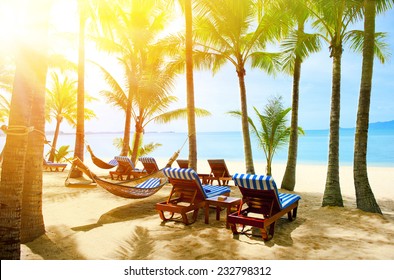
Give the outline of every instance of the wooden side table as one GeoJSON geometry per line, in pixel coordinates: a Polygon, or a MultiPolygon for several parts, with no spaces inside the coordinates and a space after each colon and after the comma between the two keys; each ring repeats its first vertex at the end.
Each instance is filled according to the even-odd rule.
{"type": "Polygon", "coordinates": [[[227,209],[226,210],[226,228],[230,228],[227,222],[227,217],[230,213],[231,212],[231,208],[236,207],[238,208],[241,204],[241,198],[227,196],[225,200],[221,200],[220,198],[224,196],[216,196],[214,197],[208,198],[206,199],[205,210],[205,223],[209,225],[209,208],[212,204],[212,206],[216,206],[216,220],[220,220],[220,211],[222,207],[227,209]]]}

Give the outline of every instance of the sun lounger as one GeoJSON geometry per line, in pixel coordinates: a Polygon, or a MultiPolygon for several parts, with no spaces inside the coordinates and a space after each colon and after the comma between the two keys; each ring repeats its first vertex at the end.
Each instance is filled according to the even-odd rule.
{"type": "Polygon", "coordinates": [[[168,178],[173,187],[167,200],[156,204],[156,209],[159,213],[161,219],[164,221],[172,220],[175,213],[180,214],[182,218],[181,221],[185,224],[190,224],[196,221],[199,209],[205,207],[206,199],[210,197],[221,195],[229,195],[230,189],[226,186],[220,186],[202,185],[201,181],[197,173],[191,169],[170,168],[166,168],[162,171],[168,178]],[[192,219],[190,222],[187,215],[192,213],[192,219]],[[165,213],[169,213],[169,217],[165,217],[165,213]]]}
{"type": "Polygon", "coordinates": [[[144,170],[148,173],[146,174],[150,174],[154,172],[159,171],[159,168],[157,164],[155,159],[152,157],[140,157],[139,160],[143,165],[144,166],[144,170]]]}
{"type": "MultiPolygon", "coordinates": [[[[198,175],[202,181],[203,184],[209,184],[211,183],[209,179],[210,179],[211,175],[209,174],[198,173],[198,175]]],[[[189,160],[179,159],[177,161],[176,159],[178,166],[179,164],[179,168],[183,168],[185,169],[189,168],[188,165],[189,160]]]]}
{"type": "Polygon", "coordinates": [[[298,203],[301,197],[295,194],[279,193],[277,189],[276,184],[273,178],[269,176],[246,174],[234,174],[233,179],[236,186],[238,186],[242,194],[242,204],[238,211],[229,215],[227,220],[231,227],[233,234],[238,234],[237,225],[257,227],[261,229],[262,239],[267,240],[273,238],[275,223],[278,219],[287,214],[290,221],[296,218],[298,203]]]}
{"type": "Polygon", "coordinates": [[[64,171],[64,170],[67,166],[67,164],[65,163],[56,163],[49,161],[45,161],[47,160],[43,159],[43,170],[46,171],[51,171],[60,172],[64,171]]]}
{"type": "Polygon", "coordinates": [[[188,167],[188,160],[180,159],[176,160],[176,161],[179,166],[179,168],[183,168],[187,169],[188,167]]]}
{"type": "Polygon", "coordinates": [[[228,185],[229,181],[232,180],[232,176],[229,172],[226,164],[224,159],[208,159],[208,163],[211,169],[211,171],[209,181],[212,185],[212,183],[216,179],[219,185],[228,185]]]}
{"type": "Polygon", "coordinates": [[[116,170],[114,171],[110,171],[109,173],[111,177],[111,179],[116,180],[123,180],[123,176],[126,176],[126,179],[129,180],[133,177],[134,178],[138,178],[148,174],[144,171],[143,170],[137,169],[129,157],[125,156],[115,156],[115,160],[118,162],[118,166],[116,170]]]}

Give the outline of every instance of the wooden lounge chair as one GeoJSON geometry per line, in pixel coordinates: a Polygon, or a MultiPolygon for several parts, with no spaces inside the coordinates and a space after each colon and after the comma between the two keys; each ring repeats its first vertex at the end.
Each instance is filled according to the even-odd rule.
{"type": "Polygon", "coordinates": [[[114,171],[110,171],[109,173],[111,177],[111,179],[116,180],[123,180],[123,176],[126,176],[127,181],[131,179],[129,178],[138,178],[148,174],[144,171],[136,168],[130,158],[126,156],[115,156],[115,160],[118,162],[118,166],[116,170],[114,171]]]}
{"type": "Polygon", "coordinates": [[[146,173],[149,174],[150,174],[154,172],[159,171],[159,168],[156,161],[153,157],[140,157],[139,160],[143,165],[144,167],[144,171],[148,172],[146,173]]]}
{"type": "Polygon", "coordinates": [[[225,159],[208,159],[208,163],[211,169],[210,177],[209,181],[212,185],[213,180],[217,180],[218,184],[221,185],[228,185],[229,181],[232,180],[232,176],[229,172],[226,164],[224,160],[225,159]]]}
{"type": "Polygon", "coordinates": [[[183,168],[187,169],[188,167],[188,160],[180,159],[176,160],[176,161],[179,166],[179,168],[183,168]]]}
{"type": "MultiPolygon", "coordinates": [[[[209,178],[210,180],[211,175],[206,173],[198,173],[198,175],[200,178],[202,182],[202,184],[209,184],[210,182],[209,178]]],[[[177,161],[176,159],[178,166],[179,164],[179,168],[183,168],[185,169],[189,168],[188,165],[189,161],[187,160],[182,159],[178,159],[177,161]]]]}
{"type": "Polygon", "coordinates": [[[163,172],[168,178],[173,187],[167,200],[156,204],[156,209],[159,213],[160,217],[163,221],[173,220],[174,215],[175,213],[180,214],[182,218],[181,221],[187,225],[196,221],[199,209],[205,207],[206,202],[206,198],[222,195],[229,195],[230,189],[225,186],[218,186],[202,185],[198,175],[193,169],[168,168],[164,168],[163,172]],[[192,219],[190,222],[187,215],[192,213],[192,219]],[[169,213],[169,217],[165,217],[165,213],[169,213]]]}
{"type": "Polygon", "coordinates": [[[250,226],[260,228],[263,240],[268,240],[272,238],[274,234],[275,223],[278,219],[287,214],[290,221],[296,218],[298,203],[301,197],[295,194],[281,193],[278,192],[274,179],[269,176],[246,174],[235,174],[233,177],[234,182],[239,188],[243,196],[241,206],[238,211],[229,215],[227,220],[234,234],[238,234],[237,225],[242,225],[244,231],[245,226],[250,226]]]}
{"type": "Polygon", "coordinates": [[[45,161],[47,160],[43,159],[43,170],[46,171],[51,171],[60,172],[64,171],[64,170],[67,166],[67,164],[65,163],[56,163],[49,161],[45,161]]]}

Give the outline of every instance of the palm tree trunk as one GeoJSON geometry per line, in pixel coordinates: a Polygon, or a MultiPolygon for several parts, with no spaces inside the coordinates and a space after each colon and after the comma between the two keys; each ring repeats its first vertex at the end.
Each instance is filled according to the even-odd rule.
{"type": "Polygon", "coordinates": [[[193,64],[193,58],[192,53],[193,49],[192,28],[192,0],[185,0],[185,14],[186,36],[186,72],[187,94],[188,125],[189,145],[189,167],[197,171],[197,148],[196,129],[195,112],[194,89],[193,64]]]}
{"type": "Polygon", "coordinates": [[[363,52],[363,57],[361,82],[357,118],[355,139],[354,158],[354,165],[353,169],[356,197],[357,208],[369,212],[382,214],[380,207],[377,203],[369,183],[367,171],[367,145],[368,139],[369,117],[370,103],[373,71],[374,49],[375,19],[375,0],[371,0],[369,1],[365,1],[365,15],[364,24],[365,36],[363,52]]]}
{"type": "Polygon", "coordinates": [[[131,159],[134,164],[135,165],[136,165],[139,155],[139,150],[141,146],[143,137],[144,130],[142,126],[141,127],[141,122],[137,122],[136,126],[132,152],[131,159]]]}
{"type": "Polygon", "coordinates": [[[293,78],[293,86],[292,103],[291,126],[289,145],[288,156],[287,163],[283,179],[282,180],[281,188],[293,191],[295,187],[296,179],[296,166],[297,162],[298,140],[298,119],[299,97],[299,88],[301,73],[301,67],[302,61],[298,55],[297,55],[295,59],[293,78]]]}
{"type": "Polygon", "coordinates": [[[332,53],[333,61],[332,93],[331,100],[330,125],[329,147],[328,164],[328,168],[322,206],[343,206],[343,202],[340,188],[339,171],[339,145],[340,101],[341,73],[341,69],[342,45],[333,47],[332,53]]]}
{"type": "Polygon", "coordinates": [[[37,62],[36,72],[37,76],[37,90],[34,91],[31,119],[31,124],[35,129],[34,133],[29,133],[25,167],[23,194],[22,201],[21,224],[21,242],[24,243],[32,241],[38,237],[45,233],[45,229],[42,211],[42,184],[43,182],[42,171],[44,144],[45,136],[43,132],[45,131],[45,90],[47,65],[38,63],[42,58],[42,61],[46,61],[46,57],[40,56],[37,62]]]}
{"type": "Polygon", "coordinates": [[[60,131],[60,125],[62,121],[62,117],[60,115],[60,117],[58,116],[56,121],[56,125],[54,134],[53,139],[51,146],[50,154],[48,160],[54,162],[56,150],[57,142],[60,131]]]}
{"type": "MultiPolygon", "coordinates": [[[[84,5],[84,1],[78,1],[79,11],[79,38],[78,61],[78,77],[77,100],[77,115],[76,134],[74,152],[74,157],[78,157],[82,162],[84,159],[84,145],[85,141],[84,126],[84,115],[85,107],[84,103],[85,97],[84,98],[85,78],[85,33],[86,17],[86,13],[84,5]]],[[[69,176],[72,178],[77,178],[82,176],[82,172],[78,169],[74,168],[69,176]]]]}
{"type": "Polygon", "coordinates": [[[78,60],[79,58],[78,67],[78,77],[77,100],[77,115],[76,136],[75,145],[74,156],[79,158],[82,162],[84,159],[84,145],[85,139],[84,125],[85,117],[84,119],[85,105],[85,96],[84,92],[85,86],[85,30],[86,18],[84,15],[84,11],[80,11],[80,24],[79,31],[80,29],[79,38],[79,53],[78,60]]]}
{"type": "Polygon", "coordinates": [[[246,169],[246,173],[250,174],[254,174],[255,172],[254,168],[252,152],[250,135],[249,126],[246,95],[245,76],[245,70],[243,67],[239,70],[237,70],[239,81],[240,92],[241,106],[241,114],[242,112],[241,120],[242,130],[244,145],[244,153],[246,169]]]}
{"type": "Polygon", "coordinates": [[[21,47],[18,54],[16,71],[10,109],[9,124],[9,129],[16,128],[11,133],[7,135],[4,151],[4,157],[1,172],[0,199],[0,259],[20,259],[20,236],[21,220],[22,194],[24,182],[26,152],[28,140],[28,134],[21,128],[29,126],[30,121],[31,99],[32,86],[29,79],[34,72],[32,65],[31,60],[34,55],[28,50],[21,47]]]}
{"type": "Polygon", "coordinates": [[[122,149],[120,155],[122,156],[126,156],[129,154],[130,148],[130,143],[131,123],[132,104],[131,97],[131,92],[129,92],[129,96],[128,98],[126,111],[124,133],[123,140],[123,144],[122,149]]]}

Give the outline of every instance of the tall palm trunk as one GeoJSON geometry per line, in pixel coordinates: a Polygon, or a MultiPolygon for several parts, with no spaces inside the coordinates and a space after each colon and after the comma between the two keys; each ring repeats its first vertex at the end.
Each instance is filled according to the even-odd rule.
{"type": "Polygon", "coordinates": [[[10,110],[9,123],[9,129],[15,128],[15,133],[8,134],[6,140],[3,157],[3,161],[1,173],[0,202],[1,209],[0,214],[0,259],[20,259],[20,239],[21,217],[21,204],[24,181],[25,162],[28,138],[28,135],[23,131],[22,127],[28,127],[30,122],[31,94],[32,87],[29,82],[30,76],[28,72],[34,73],[29,62],[32,57],[31,53],[25,49],[19,51],[10,110]],[[20,132],[16,129],[21,126],[20,132]]]}
{"type": "Polygon", "coordinates": [[[48,160],[54,162],[56,150],[58,138],[60,131],[60,125],[62,121],[63,117],[62,116],[58,116],[56,121],[56,125],[54,134],[53,139],[51,146],[50,154],[48,160]]]}
{"type": "MultiPolygon", "coordinates": [[[[135,90],[136,92],[136,87],[130,87],[128,95],[128,97],[125,114],[125,124],[124,129],[123,144],[122,149],[120,155],[122,156],[126,156],[129,154],[130,148],[130,140],[131,126],[131,122],[132,116],[131,118],[132,112],[132,91],[135,90]]],[[[131,84],[133,83],[128,83],[131,84]]]]}
{"type": "MultiPolygon", "coordinates": [[[[78,76],[77,99],[77,115],[76,134],[74,152],[74,157],[78,157],[82,162],[84,159],[84,143],[85,145],[84,118],[85,104],[84,102],[85,98],[84,94],[85,84],[85,36],[86,14],[84,1],[78,0],[79,10],[79,37],[78,60],[78,76]]],[[[70,175],[71,178],[76,178],[82,176],[82,172],[77,169],[73,169],[70,175]]]]}
{"type": "Polygon", "coordinates": [[[302,61],[298,55],[297,55],[295,59],[294,67],[293,80],[292,108],[291,119],[291,127],[289,145],[287,164],[281,186],[281,188],[293,191],[295,187],[296,179],[296,166],[297,162],[298,140],[298,119],[299,97],[299,88],[301,73],[301,69],[302,61]]]}
{"type": "Polygon", "coordinates": [[[192,0],[185,0],[185,10],[186,40],[186,72],[187,94],[188,133],[189,137],[189,167],[197,171],[197,144],[196,129],[195,112],[194,89],[193,64],[193,60],[192,51],[193,47],[192,28],[192,0]]]}
{"type": "Polygon", "coordinates": [[[342,46],[332,46],[333,67],[332,88],[330,122],[329,149],[328,166],[325,189],[323,199],[322,206],[343,206],[343,202],[341,193],[339,175],[339,151],[340,107],[340,98],[341,76],[341,68],[342,46]]]}
{"type": "Polygon", "coordinates": [[[84,125],[85,119],[84,115],[85,109],[85,31],[86,17],[81,12],[80,25],[79,41],[78,72],[78,76],[77,99],[77,116],[76,135],[74,156],[77,157],[83,161],[84,159],[84,141],[85,136],[84,125]]]}
{"type": "Polygon", "coordinates": [[[241,109],[242,116],[241,117],[242,132],[244,145],[244,153],[245,161],[246,173],[253,174],[255,173],[253,160],[250,135],[249,126],[247,106],[246,93],[245,79],[245,75],[246,71],[242,66],[237,72],[238,75],[240,91],[241,109]]]}
{"type": "Polygon", "coordinates": [[[138,120],[140,121],[137,121],[136,126],[133,144],[133,148],[131,158],[132,162],[136,165],[139,155],[139,149],[142,143],[144,130],[141,124],[142,122],[142,120],[138,120]]]}
{"type": "Polygon", "coordinates": [[[364,26],[365,36],[363,52],[363,57],[361,83],[357,117],[355,141],[354,156],[354,165],[353,169],[356,197],[357,208],[368,212],[377,213],[382,213],[377,203],[369,183],[367,171],[367,146],[368,138],[369,118],[370,102],[373,70],[374,50],[375,18],[375,0],[371,0],[369,1],[365,1],[365,13],[364,26]]]}
{"type": "MultiPolygon", "coordinates": [[[[32,241],[38,237],[45,233],[45,229],[42,211],[42,184],[43,180],[42,173],[42,166],[43,162],[42,158],[44,150],[44,143],[45,137],[44,133],[45,129],[45,90],[47,66],[48,65],[37,63],[36,71],[37,75],[37,88],[34,92],[31,117],[31,124],[35,129],[34,133],[30,133],[28,139],[28,144],[26,158],[22,204],[21,225],[21,242],[24,243],[32,241]]],[[[41,55],[37,61],[46,61],[46,58],[41,55]]]]}
{"type": "MultiPolygon", "coordinates": [[[[32,36],[28,38],[34,42],[24,42],[19,47],[17,55],[16,68],[10,111],[9,122],[9,133],[7,136],[4,151],[4,159],[1,172],[0,197],[0,259],[20,259],[20,253],[22,194],[23,188],[26,182],[25,179],[29,180],[29,176],[25,177],[25,169],[30,168],[26,163],[26,153],[30,159],[31,153],[27,153],[28,145],[28,133],[36,133],[27,128],[31,124],[38,125],[37,130],[42,128],[38,123],[42,124],[42,120],[31,119],[32,104],[33,98],[37,97],[41,100],[40,105],[34,108],[41,111],[42,102],[45,91],[45,82],[46,66],[42,65],[44,61],[40,55],[44,51],[45,53],[45,48],[33,48],[37,43],[41,44],[43,37],[47,34],[47,29],[42,27],[47,27],[48,14],[46,9],[41,9],[37,10],[36,7],[48,5],[51,1],[44,0],[38,2],[34,1],[27,2],[26,9],[27,21],[25,26],[29,27],[32,36]]],[[[38,157],[42,165],[42,153],[38,155],[38,151],[33,160],[35,166],[39,168],[38,157]]],[[[40,183],[34,180],[38,187],[40,183]]],[[[38,174],[30,174],[35,177],[38,174]]],[[[29,195],[27,188],[25,192],[29,195]]],[[[37,147],[41,145],[37,142],[37,147]]],[[[39,170],[40,175],[43,170],[39,170]]],[[[39,101],[35,98],[34,101],[39,101]]]]}

